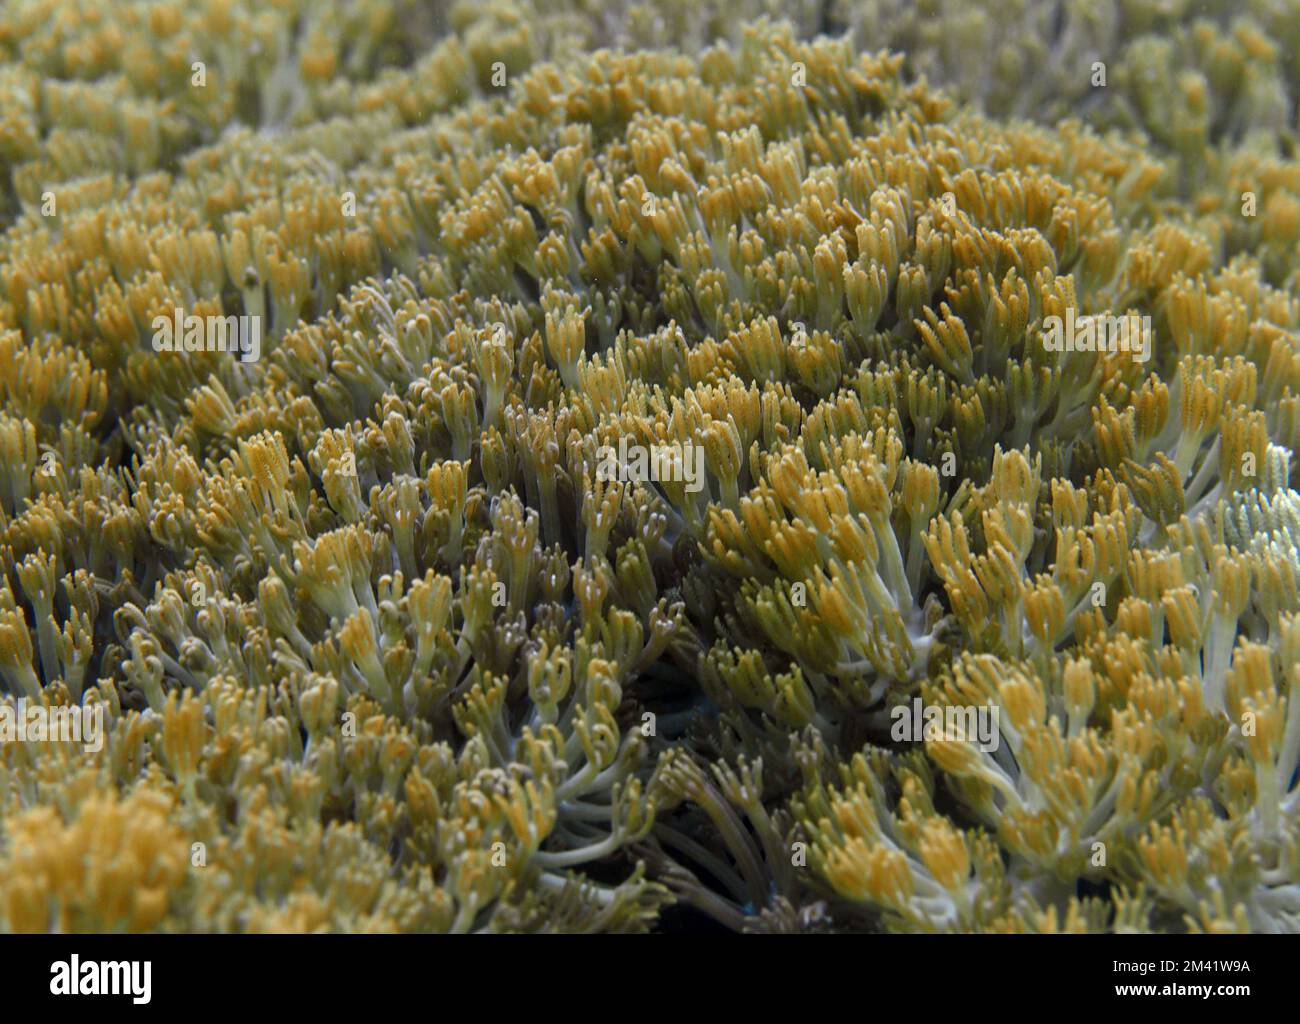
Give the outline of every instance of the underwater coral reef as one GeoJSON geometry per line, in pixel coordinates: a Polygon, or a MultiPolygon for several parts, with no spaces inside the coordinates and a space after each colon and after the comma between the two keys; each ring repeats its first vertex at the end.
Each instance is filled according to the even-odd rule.
{"type": "Polygon", "coordinates": [[[716,928],[740,932],[1300,932],[1300,496],[1292,485],[1300,426],[1300,1],[1027,0],[419,3],[412,0],[10,0],[0,23],[0,932],[616,932],[716,928]]]}

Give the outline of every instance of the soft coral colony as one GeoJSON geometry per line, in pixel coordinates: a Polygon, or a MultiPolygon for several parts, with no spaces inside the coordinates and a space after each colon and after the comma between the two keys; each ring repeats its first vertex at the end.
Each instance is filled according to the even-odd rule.
{"type": "Polygon", "coordinates": [[[709,44],[713,22],[691,24],[691,49],[595,49],[578,3],[543,17],[512,3],[452,10],[443,36],[388,3],[121,3],[37,2],[10,4],[0,21],[5,236],[0,241],[0,670],[7,701],[106,706],[104,749],[69,743],[0,743],[0,930],[623,931],[653,929],[672,904],[740,930],[1079,931],[1300,931],[1300,498],[1288,480],[1300,434],[1300,165],[1286,150],[1295,94],[1260,34],[1241,29],[1205,59],[1211,71],[1245,51],[1276,103],[1231,101],[1242,126],[1165,139],[993,120],[905,73],[905,58],[755,19],[732,42],[709,44]],[[262,361],[152,349],[150,322],[173,310],[263,317],[262,361]],[[891,739],[892,710],[920,698],[929,706],[997,709],[1001,742],[994,750],[943,734],[913,745],[891,739]],[[1149,316],[1153,358],[1049,345],[1045,317],[1149,316]],[[598,474],[600,448],[701,444],[704,487],[598,474]]]}

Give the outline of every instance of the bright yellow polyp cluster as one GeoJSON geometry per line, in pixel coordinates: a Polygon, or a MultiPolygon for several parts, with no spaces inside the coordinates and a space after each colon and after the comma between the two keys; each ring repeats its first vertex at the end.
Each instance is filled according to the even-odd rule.
{"type": "Polygon", "coordinates": [[[0,931],[640,931],[705,918],[736,931],[1300,931],[1300,496],[1290,485],[1300,433],[1300,165],[1294,151],[1296,72],[1278,56],[1300,23],[1293,0],[1182,25],[1164,6],[1025,3],[1012,33],[1024,66],[991,47],[992,73],[968,82],[961,56],[995,20],[987,5],[926,17],[890,2],[829,8],[837,39],[759,17],[775,4],[622,6],[595,20],[582,4],[278,3],[261,12],[233,2],[19,0],[0,19],[0,931]],[[259,318],[260,359],[153,344],[156,317],[259,318]],[[54,715],[75,705],[104,712],[103,745],[5,740],[5,708],[54,715]],[[1105,101],[1089,101],[1088,65],[1060,61],[1113,43],[1105,101]],[[1127,129],[995,120],[1010,111],[1127,129]],[[1050,66],[1059,106],[1024,109],[1047,84],[1050,66]]]}
{"type": "Polygon", "coordinates": [[[168,911],[170,903],[185,876],[187,860],[185,837],[177,825],[169,820],[170,800],[160,792],[143,784],[122,802],[113,794],[88,796],[73,822],[64,824],[56,807],[40,806],[17,814],[6,824],[12,851],[6,862],[6,883],[0,894],[5,922],[15,931],[101,932],[121,930],[142,931],[158,928],[168,911]]]}

